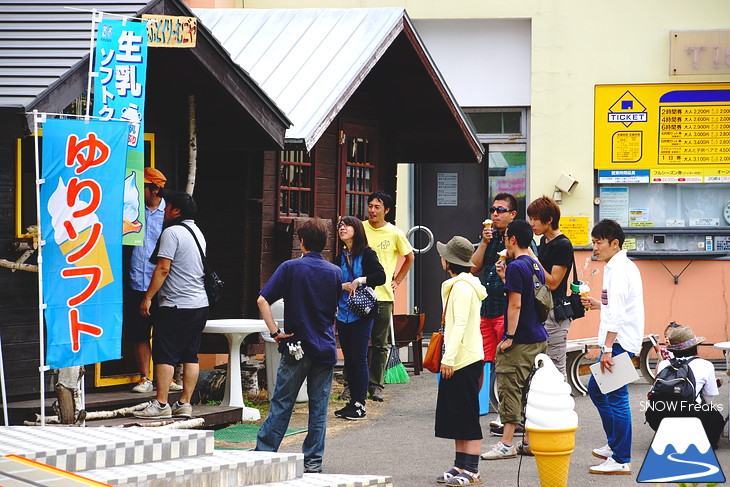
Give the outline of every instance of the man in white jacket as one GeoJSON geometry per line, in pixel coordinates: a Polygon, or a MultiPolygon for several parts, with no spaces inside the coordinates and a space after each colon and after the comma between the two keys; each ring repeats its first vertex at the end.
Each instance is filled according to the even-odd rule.
{"type": "MultiPolygon", "coordinates": [[[[600,323],[598,333],[598,344],[601,348],[600,362],[602,371],[610,372],[614,363],[612,358],[622,353],[628,353],[630,358],[640,352],[644,333],[644,313],[642,279],[638,268],[627,256],[627,252],[622,247],[625,237],[621,227],[615,220],[602,220],[594,226],[591,233],[594,253],[597,260],[606,262],[600,301],[592,297],[582,297],[582,303],[589,309],[600,309],[600,323]]],[[[589,395],[598,410],[607,439],[607,445],[593,450],[593,455],[605,461],[601,464],[590,468],[589,473],[609,475],[631,474],[631,457],[632,425],[628,389],[628,384],[605,395],[601,392],[595,379],[591,376],[588,386],[589,395]]]]}

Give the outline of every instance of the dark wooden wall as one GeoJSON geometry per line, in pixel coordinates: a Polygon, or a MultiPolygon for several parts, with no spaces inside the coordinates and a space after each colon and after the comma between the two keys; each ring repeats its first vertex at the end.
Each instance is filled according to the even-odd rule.
{"type": "MultiPolygon", "coordinates": [[[[35,393],[40,389],[39,369],[38,284],[38,274],[33,272],[14,271],[0,266],[0,331],[7,393],[9,397],[22,397],[35,393]]],[[[14,261],[23,253],[13,250],[12,244],[15,239],[15,205],[16,191],[15,186],[16,140],[8,137],[0,137],[0,258],[14,261]]],[[[36,253],[26,263],[36,264],[36,253]]],[[[46,373],[46,386],[50,388],[49,374],[46,373]]]]}

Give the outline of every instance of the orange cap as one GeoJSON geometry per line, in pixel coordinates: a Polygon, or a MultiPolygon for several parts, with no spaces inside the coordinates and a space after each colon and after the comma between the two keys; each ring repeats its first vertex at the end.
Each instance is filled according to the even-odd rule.
{"type": "Polygon", "coordinates": [[[154,184],[160,188],[164,187],[167,180],[161,171],[151,167],[146,167],[144,170],[144,183],[154,184]]]}

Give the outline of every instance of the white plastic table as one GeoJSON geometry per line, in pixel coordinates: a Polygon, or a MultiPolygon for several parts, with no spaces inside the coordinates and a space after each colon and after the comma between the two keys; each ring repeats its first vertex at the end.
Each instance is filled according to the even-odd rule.
{"type": "MultiPolygon", "coordinates": [[[[714,344],[714,347],[723,350],[725,355],[726,363],[726,370],[730,372],[730,340],[725,342],[721,342],[714,344]]],[[[728,398],[728,404],[730,408],[730,391],[729,389],[728,398]]],[[[730,437],[730,422],[728,422],[728,433],[730,437]]],[[[730,380],[729,378],[725,380],[730,380]]]]}
{"type": "Polygon", "coordinates": [[[225,392],[222,405],[244,408],[243,419],[254,419],[247,416],[247,409],[253,409],[258,412],[255,408],[245,408],[242,394],[240,345],[248,334],[269,331],[264,321],[260,319],[220,319],[218,320],[208,320],[203,333],[216,333],[225,335],[229,345],[229,357],[225,392]]]}

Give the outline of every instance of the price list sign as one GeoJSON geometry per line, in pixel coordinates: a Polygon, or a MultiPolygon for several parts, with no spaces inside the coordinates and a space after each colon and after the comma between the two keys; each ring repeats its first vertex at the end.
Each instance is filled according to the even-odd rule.
{"type": "Polygon", "coordinates": [[[727,105],[713,106],[659,106],[660,126],[658,164],[690,164],[694,165],[715,164],[730,164],[730,101],[727,105]]]}
{"type": "MultiPolygon", "coordinates": [[[[608,170],[703,169],[710,169],[730,165],[730,83],[707,83],[677,84],[622,85],[596,85],[595,90],[594,119],[594,169],[608,170]]],[[[678,182],[691,182],[702,181],[703,176],[692,175],[687,181],[684,174],[652,174],[654,183],[658,177],[664,182],[676,178],[678,182]]],[[[712,175],[713,179],[720,183],[724,175],[712,175]]]]}

